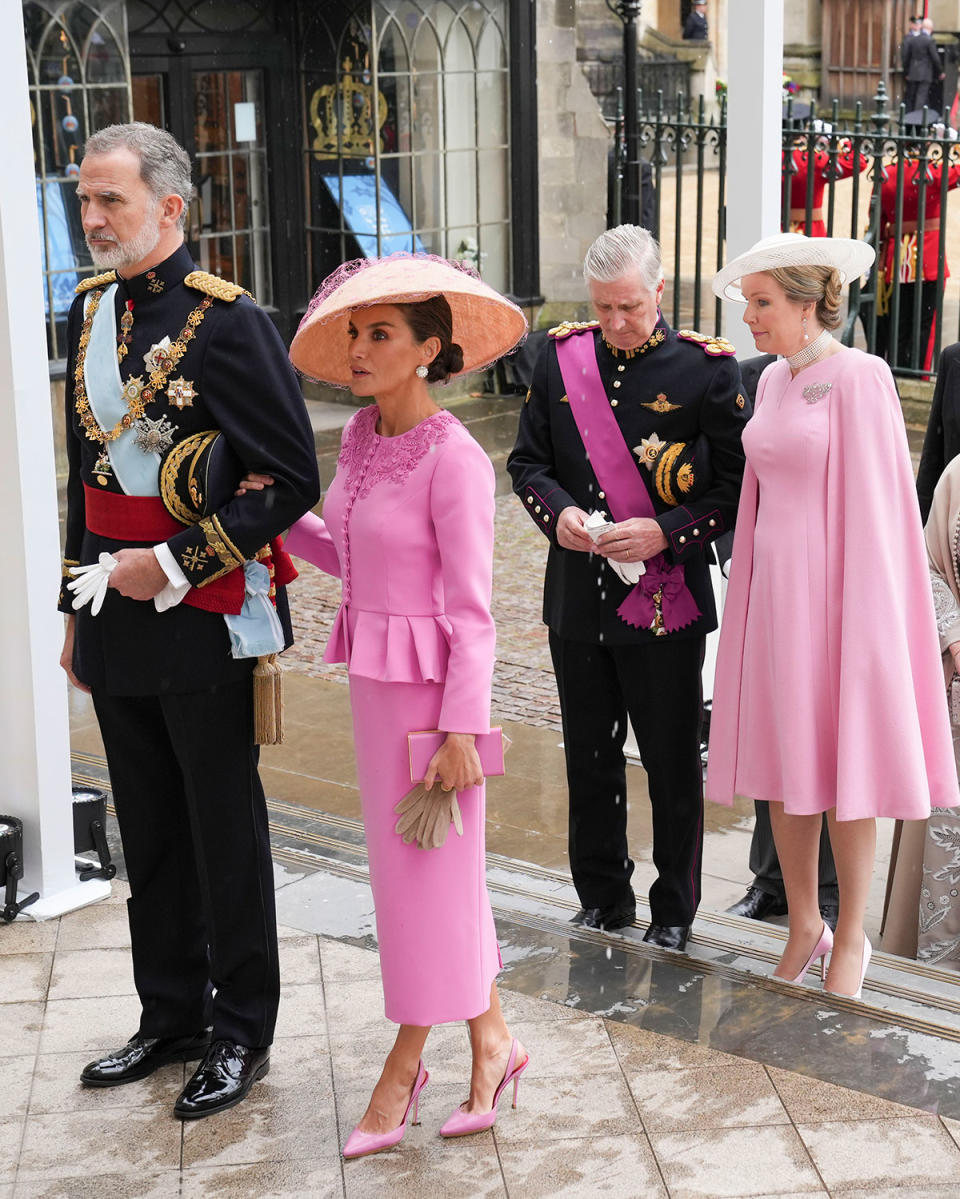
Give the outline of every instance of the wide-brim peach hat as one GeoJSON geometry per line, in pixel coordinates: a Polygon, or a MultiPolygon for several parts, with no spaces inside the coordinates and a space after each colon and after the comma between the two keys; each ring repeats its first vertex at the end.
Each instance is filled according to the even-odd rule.
{"type": "Polygon", "coordinates": [[[719,271],[712,281],[712,288],[717,297],[744,303],[744,297],[739,286],[741,279],[747,275],[792,266],[827,266],[838,270],[843,284],[869,271],[876,257],[874,248],[863,241],[843,238],[811,237],[796,233],[780,233],[757,242],[748,250],[733,259],[719,271]]]}
{"type": "Polygon", "coordinates": [[[348,359],[350,313],[355,309],[382,304],[415,303],[442,294],[450,305],[453,324],[452,340],[463,349],[463,366],[458,375],[487,367],[521,343],[527,331],[526,317],[518,307],[481,280],[470,268],[432,255],[399,253],[378,259],[358,259],[344,264],[329,276],[313,298],[290,347],[289,356],[295,368],[308,378],[341,386],[349,385],[352,377],[348,359]]]}

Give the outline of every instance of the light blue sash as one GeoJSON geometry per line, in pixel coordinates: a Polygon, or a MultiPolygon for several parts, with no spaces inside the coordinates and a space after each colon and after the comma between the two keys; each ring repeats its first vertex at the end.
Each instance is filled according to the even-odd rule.
{"type": "MultiPolygon", "coordinates": [[[[101,429],[107,431],[113,428],[128,410],[123,394],[117,354],[117,335],[114,296],[117,286],[115,282],[105,291],[93,320],[84,367],[84,379],[89,405],[101,429]]],[[[103,445],[121,489],[128,495],[159,496],[159,454],[145,452],[136,445],[137,430],[133,426],[121,433],[117,439],[103,445]]]]}
{"type": "Polygon", "coordinates": [[[225,615],[231,646],[231,654],[236,659],[261,656],[281,652],[284,644],[283,631],[275,608],[269,597],[270,577],[268,568],[262,562],[248,561],[244,564],[245,586],[245,596],[241,613],[225,615]]]}

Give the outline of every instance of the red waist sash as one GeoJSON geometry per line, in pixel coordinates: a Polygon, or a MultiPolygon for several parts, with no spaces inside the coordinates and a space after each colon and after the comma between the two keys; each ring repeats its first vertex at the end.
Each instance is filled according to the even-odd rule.
{"type": "MultiPolygon", "coordinates": [[[[95,490],[84,483],[86,525],[91,532],[117,541],[162,543],[184,530],[184,526],[169,514],[159,497],[139,496],[95,490]]],[[[245,591],[244,571],[237,567],[199,588],[191,587],[181,602],[200,609],[223,614],[238,614],[242,609],[245,591]]],[[[298,576],[290,557],[283,548],[283,540],[278,535],[256,557],[265,563],[270,571],[272,584],[285,585],[298,576]]],[[[270,590],[271,599],[275,599],[273,585],[270,590]]]]}

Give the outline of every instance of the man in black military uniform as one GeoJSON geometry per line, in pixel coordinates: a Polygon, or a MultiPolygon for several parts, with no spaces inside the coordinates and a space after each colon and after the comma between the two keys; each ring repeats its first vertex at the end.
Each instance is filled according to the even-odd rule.
{"type": "Polygon", "coordinates": [[[92,694],[106,753],[131,890],[128,905],[135,981],[143,1008],[138,1031],[126,1045],[83,1069],[83,1083],[109,1087],[143,1077],[165,1063],[203,1059],[173,1108],[180,1118],[204,1116],[239,1102],[267,1070],[280,990],[268,821],[253,738],[252,673],[256,658],[232,656],[227,623],[244,605],[246,571],[257,559],[268,573],[280,623],[270,619],[275,640],[290,642],[289,620],[281,584],[291,573],[276,536],[318,500],[320,491],[312,432],[295,376],[273,324],[240,287],[196,269],[183,243],[184,212],[192,194],[189,158],[168,133],[140,123],[103,129],[87,141],[77,191],[87,243],[100,274],[81,283],[69,317],[66,405],[69,476],[62,609],[68,616],[62,663],[73,684],[92,694]],[[276,481],[270,492],[233,496],[231,486],[213,511],[200,493],[208,480],[191,474],[190,488],[202,520],[183,501],[177,473],[219,429],[239,470],[267,471],[276,481]],[[89,566],[75,600],[67,585],[78,566],[89,566]],[[74,612],[73,604],[92,597],[87,585],[102,570],[101,592],[74,612]]]}
{"type": "Polygon", "coordinates": [[[917,34],[906,38],[901,47],[901,57],[906,83],[904,102],[908,113],[921,110],[927,105],[932,84],[935,79],[942,80],[944,76],[941,63],[933,36],[933,22],[929,19],[924,19],[917,34]]]}
{"type": "Polygon", "coordinates": [[[682,36],[683,40],[706,40],[708,36],[708,22],[705,14],[706,4],[705,0],[694,0],[691,10],[687,16],[683,27],[682,36]]]}
{"type": "Polygon", "coordinates": [[[508,466],[516,492],[549,543],[543,603],[561,704],[570,804],[569,849],[572,875],[582,906],[575,920],[611,930],[632,923],[636,912],[627,836],[624,742],[629,715],[648,777],[653,819],[653,857],[658,876],[650,889],[651,924],[643,939],[670,948],[684,948],[699,901],[703,805],[700,755],[701,699],[700,677],[705,634],[716,627],[716,613],[704,549],[734,522],[743,468],[741,432],[749,413],[731,343],[692,332],[671,330],[658,311],[664,284],[658,245],[647,231],[629,224],[603,233],[588,251],[584,271],[598,321],[555,329],[538,361],[508,466]],[[584,524],[590,512],[610,509],[611,501],[598,482],[596,456],[588,459],[558,363],[558,338],[590,338],[609,408],[652,502],[653,516],[622,518],[594,544],[584,524]],[[692,618],[671,631],[658,604],[654,620],[634,628],[617,611],[632,593],[609,564],[645,563],[650,576],[675,565],[695,605],[692,618]],[[673,490],[658,487],[659,472],[640,465],[681,444],[704,448],[711,481],[692,499],[693,477],[679,477],[673,490]]]}

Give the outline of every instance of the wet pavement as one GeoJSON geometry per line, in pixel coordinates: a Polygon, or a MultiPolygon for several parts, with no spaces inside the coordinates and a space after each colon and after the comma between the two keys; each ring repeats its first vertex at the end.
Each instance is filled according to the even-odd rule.
{"type": "MultiPolygon", "coordinates": [[[[461,1142],[440,1142],[436,1129],[465,1092],[470,1060],[464,1035],[448,1025],[430,1035],[422,1120],[397,1149],[375,1158],[342,1164],[336,1149],[362,1111],[393,1030],[383,1017],[343,669],[318,661],[338,588],[308,567],[292,593],[299,645],[287,658],[287,744],[263,751],[282,942],[283,999],[272,1071],[240,1108],[184,1127],[168,1111],[184,1078],[179,1066],[127,1087],[90,1093],[75,1083],[78,1068],[99,1050],[123,1041],[137,1026],[121,880],[110,901],[39,926],[25,919],[0,929],[0,1012],[5,1100],[0,1106],[0,1197],[115,1195],[697,1196],[944,1197],[960,1194],[960,994],[954,973],[877,953],[862,1003],[825,998],[817,982],[796,988],[769,978],[784,941],[783,921],[757,925],[722,913],[746,884],[751,808],[707,809],[704,906],[685,955],[655,949],[640,941],[647,914],[642,894],[651,880],[649,815],[642,767],[630,769],[630,844],[637,864],[638,926],[610,936],[570,926],[577,901],[566,868],[566,801],[557,704],[538,606],[545,542],[501,486],[495,594],[499,637],[494,712],[514,740],[506,777],[488,782],[488,878],[504,963],[501,985],[507,1017],[532,1054],[516,1112],[504,1106],[493,1132],[461,1142]]],[[[472,397],[457,409],[501,464],[512,438],[518,400],[472,397]]],[[[70,699],[75,781],[109,786],[99,737],[85,696],[70,699]]],[[[313,412],[323,470],[329,477],[343,414],[318,404],[313,412]]],[[[890,828],[884,825],[868,921],[872,937],[880,921],[890,828]]],[[[113,820],[110,840],[124,874],[113,820]]]]}

